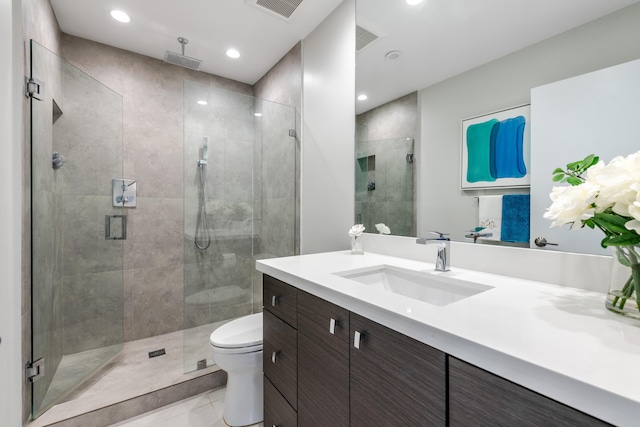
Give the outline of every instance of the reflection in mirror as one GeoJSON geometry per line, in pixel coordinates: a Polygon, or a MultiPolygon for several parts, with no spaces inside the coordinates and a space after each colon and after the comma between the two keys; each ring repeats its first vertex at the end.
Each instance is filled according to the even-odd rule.
{"type": "Polygon", "coordinates": [[[413,194],[414,184],[413,138],[409,137],[384,140],[356,141],[356,222],[364,225],[369,232],[376,232],[375,224],[383,223],[396,235],[408,236],[415,235],[413,194]]]}
{"type": "Polygon", "coordinates": [[[357,116],[356,121],[356,179],[355,222],[365,225],[367,232],[376,233],[375,223],[385,223],[394,235],[411,236],[416,235],[415,194],[415,164],[414,139],[417,134],[417,96],[415,92],[357,116]]]}
{"type": "MultiPolygon", "coordinates": [[[[461,124],[463,119],[530,103],[533,88],[640,58],[640,44],[628,41],[640,39],[640,3],[636,0],[587,1],[579,0],[529,2],[522,0],[491,0],[491,8],[472,0],[449,2],[426,1],[412,9],[403,1],[373,0],[357,0],[357,26],[374,34],[370,43],[358,46],[356,56],[356,95],[367,92],[368,100],[356,103],[358,129],[368,132],[367,141],[385,140],[400,137],[414,137],[415,199],[415,235],[422,235],[429,230],[449,232],[453,241],[474,242],[466,235],[479,224],[479,197],[484,196],[529,193],[529,189],[462,190],[460,185],[461,167],[461,124]],[[393,135],[376,136],[377,121],[391,123],[404,120],[390,108],[407,94],[412,94],[416,99],[415,126],[410,132],[408,126],[393,135]],[[401,51],[390,59],[386,54],[392,51],[401,51]],[[402,30],[405,34],[400,38],[393,32],[402,30]],[[390,112],[386,119],[381,117],[383,112],[390,112]]],[[[549,175],[559,161],[548,155],[549,164],[532,169],[532,174],[549,175]]],[[[575,146],[575,159],[590,153],[580,153],[580,141],[565,141],[575,146]]],[[[532,117],[532,150],[535,150],[535,117],[532,117]]],[[[537,188],[531,187],[531,197],[537,188]]]]}

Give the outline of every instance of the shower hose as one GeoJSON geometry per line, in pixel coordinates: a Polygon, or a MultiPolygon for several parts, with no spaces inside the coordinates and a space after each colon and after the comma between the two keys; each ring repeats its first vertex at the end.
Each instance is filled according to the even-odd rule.
{"type": "Polygon", "coordinates": [[[195,238],[194,239],[196,247],[201,250],[205,250],[208,249],[211,243],[211,239],[206,208],[206,193],[205,189],[206,177],[206,164],[200,164],[198,165],[200,181],[200,193],[199,208],[196,226],[195,238]]]}

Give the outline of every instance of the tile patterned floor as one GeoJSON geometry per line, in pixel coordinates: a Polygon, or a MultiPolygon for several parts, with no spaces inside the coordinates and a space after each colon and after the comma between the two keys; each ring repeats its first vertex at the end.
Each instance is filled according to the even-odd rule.
{"type": "MultiPolygon", "coordinates": [[[[111,426],[112,427],[225,427],[228,425],[224,421],[222,416],[223,412],[225,388],[224,388],[192,397],[141,415],[111,426]]],[[[263,423],[252,425],[251,427],[263,427],[263,423]]]]}

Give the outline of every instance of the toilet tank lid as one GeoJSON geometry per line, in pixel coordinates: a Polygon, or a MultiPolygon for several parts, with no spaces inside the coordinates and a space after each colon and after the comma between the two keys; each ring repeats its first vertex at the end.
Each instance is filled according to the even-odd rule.
{"type": "Polygon", "coordinates": [[[256,314],[245,316],[231,321],[214,330],[210,337],[210,345],[223,348],[235,348],[253,346],[261,344],[263,340],[262,319],[262,313],[256,313],[256,314]]]}

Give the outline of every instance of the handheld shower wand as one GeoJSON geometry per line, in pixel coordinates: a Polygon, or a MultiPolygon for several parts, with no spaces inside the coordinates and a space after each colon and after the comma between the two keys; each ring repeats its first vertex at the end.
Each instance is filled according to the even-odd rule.
{"type": "Polygon", "coordinates": [[[210,246],[211,240],[206,208],[206,168],[208,156],[208,137],[204,135],[201,152],[201,157],[198,161],[197,164],[199,170],[200,184],[200,203],[194,240],[196,247],[201,250],[206,250],[210,246]]]}
{"type": "Polygon", "coordinates": [[[203,143],[201,151],[202,156],[200,157],[202,158],[198,160],[198,166],[202,166],[207,165],[208,153],[208,137],[204,135],[203,139],[203,143]]]}

